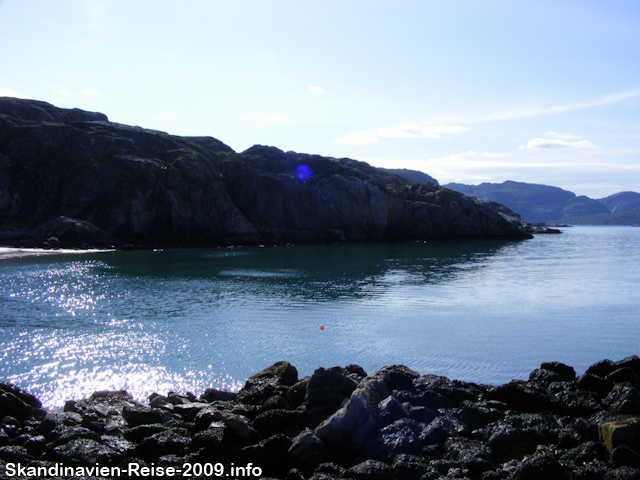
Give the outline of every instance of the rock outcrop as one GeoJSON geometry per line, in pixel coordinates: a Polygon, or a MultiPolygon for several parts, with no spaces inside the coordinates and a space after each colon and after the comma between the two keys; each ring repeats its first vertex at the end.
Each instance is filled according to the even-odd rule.
{"type": "Polygon", "coordinates": [[[248,379],[244,388],[237,393],[209,389],[198,398],[192,394],[151,394],[148,404],[139,403],[125,391],[97,392],[87,399],[67,401],[63,411],[45,410],[34,396],[11,384],[0,383],[0,478],[11,478],[23,467],[25,477],[89,475],[102,478],[134,477],[144,470],[165,477],[170,469],[183,472],[184,478],[243,477],[305,480],[364,479],[432,480],[457,478],[473,480],[514,479],[607,480],[640,478],[640,358],[632,356],[618,362],[600,361],[577,378],[573,368],[558,362],[548,362],[532,372],[527,381],[521,380],[498,386],[476,385],[433,375],[420,375],[403,366],[388,366],[368,375],[357,365],[319,370],[300,380],[296,368],[286,362],[278,362],[248,379]],[[99,467],[107,473],[85,473],[99,467]],[[73,475],[59,473],[66,467],[73,475]]]}
{"type": "Polygon", "coordinates": [[[132,244],[145,247],[166,246],[218,246],[231,244],[353,242],[466,238],[527,238],[522,222],[507,218],[487,204],[432,184],[416,184],[362,162],[287,152],[271,147],[255,146],[240,154],[211,137],[178,137],[161,132],[109,122],[104,114],[57,108],[44,102],[0,97],[0,244],[19,246],[95,246],[132,244]]]}

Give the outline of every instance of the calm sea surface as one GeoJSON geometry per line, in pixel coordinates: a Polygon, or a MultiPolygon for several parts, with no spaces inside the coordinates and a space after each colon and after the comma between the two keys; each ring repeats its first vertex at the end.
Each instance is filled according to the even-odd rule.
{"type": "Polygon", "coordinates": [[[99,389],[125,389],[144,401],[150,392],[191,391],[197,395],[209,387],[238,389],[250,375],[279,360],[289,360],[303,377],[318,368],[356,363],[369,372],[389,364],[404,364],[422,373],[435,373],[461,380],[497,384],[525,377],[543,361],[559,360],[573,366],[580,375],[590,364],[605,358],[616,360],[640,352],[640,227],[579,227],[563,229],[562,235],[538,235],[532,240],[517,242],[452,242],[419,244],[280,247],[34,255],[18,258],[13,249],[0,249],[0,379],[16,383],[39,397],[47,407],[60,407],[67,399],[84,397],[99,389]]]}

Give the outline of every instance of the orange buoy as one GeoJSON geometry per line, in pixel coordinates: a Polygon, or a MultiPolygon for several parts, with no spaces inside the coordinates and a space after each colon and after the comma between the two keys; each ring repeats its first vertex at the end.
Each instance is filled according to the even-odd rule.
{"type": "Polygon", "coordinates": [[[322,330],[324,330],[324,325],[320,325],[320,330],[324,331],[322,330]]]}

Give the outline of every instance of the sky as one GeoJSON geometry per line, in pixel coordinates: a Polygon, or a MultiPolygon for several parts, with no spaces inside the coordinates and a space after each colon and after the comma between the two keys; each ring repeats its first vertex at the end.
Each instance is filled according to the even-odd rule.
{"type": "Polygon", "coordinates": [[[182,0],[0,0],[0,95],[47,101],[59,107],[104,112],[111,121],[186,136],[213,136],[239,152],[259,143],[297,152],[365,161],[377,167],[414,169],[429,173],[442,184],[517,181],[557,186],[596,199],[622,191],[640,191],[640,3],[636,0],[412,0],[182,0]]]}

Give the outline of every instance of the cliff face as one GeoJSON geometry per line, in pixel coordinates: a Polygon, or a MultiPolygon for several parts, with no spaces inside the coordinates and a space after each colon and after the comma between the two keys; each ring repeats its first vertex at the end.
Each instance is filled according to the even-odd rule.
{"type": "Polygon", "coordinates": [[[368,241],[489,236],[507,238],[524,236],[521,223],[507,220],[483,203],[434,185],[417,187],[406,180],[361,162],[280,151],[276,148],[257,146],[239,154],[211,137],[178,137],[155,131],[112,123],[103,114],[57,108],[44,102],[0,97],[0,243],[14,245],[39,245],[54,236],[62,244],[137,244],[145,246],[209,246],[231,244],[344,241],[368,241]]]}

